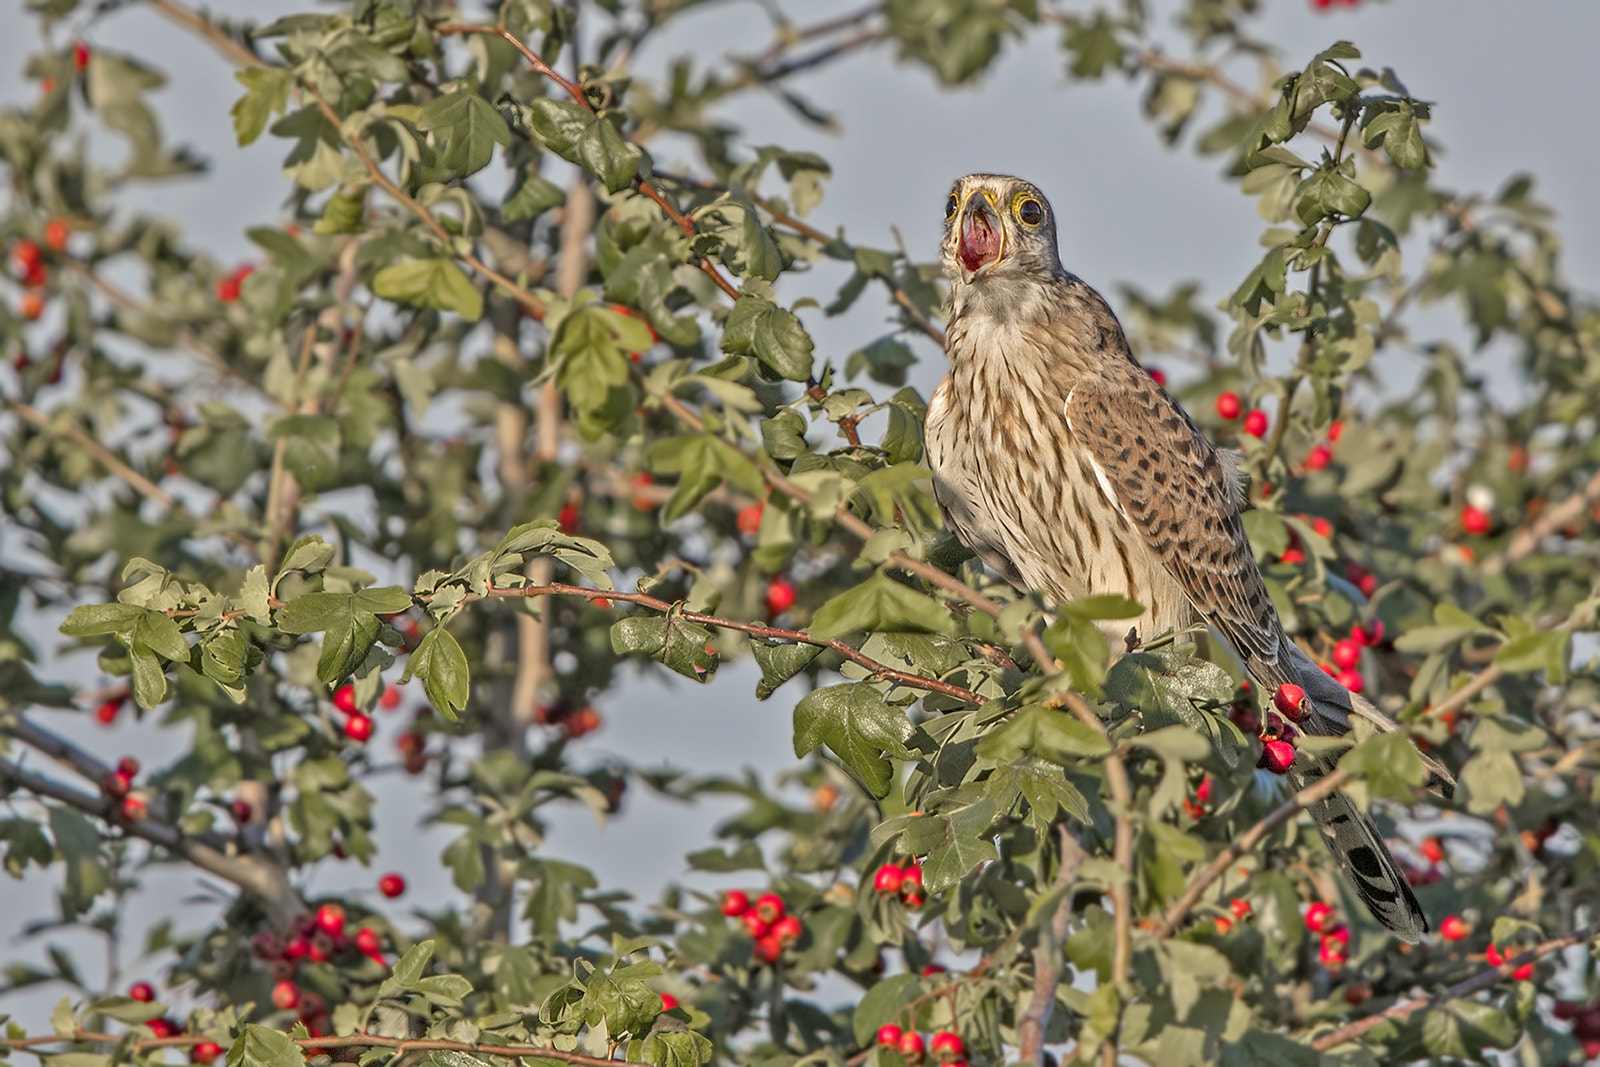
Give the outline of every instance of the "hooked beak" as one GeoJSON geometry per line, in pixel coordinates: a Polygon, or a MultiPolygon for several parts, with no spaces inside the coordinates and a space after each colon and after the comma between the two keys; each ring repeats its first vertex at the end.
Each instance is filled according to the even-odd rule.
{"type": "Polygon", "coordinates": [[[1004,254],[1004,233],[999,216],[985,194],[979,190],[969,195],[961,213],[957,257],[963,269],[964,280],[969,283],[993,267],[1004,254]]]}

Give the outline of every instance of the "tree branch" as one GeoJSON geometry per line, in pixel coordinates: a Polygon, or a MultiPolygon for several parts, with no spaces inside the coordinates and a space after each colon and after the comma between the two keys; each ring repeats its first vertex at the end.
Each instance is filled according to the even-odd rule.
{"type": "Polygon", "coordinates": [[[170,825],[150,818],[124,823],[114,818],[115,800],[100,794],[88,794],[27,770],[8,760],[0,760],[0,787],[22,789],[37,797],[49,798],[110,823],[117,822],[127,835],[140,838],[163,849],[259,898],[281,924],[305,912],[304,904],[280,867],[253,855],[229,855],[170,825]]]}
{"type": "MultiPolygon", "coordinates": [[[[1020,1061],[1042,1064],[1044,1037],[1055,1002],[1060,979],[1059,954],[1071,916],[1071,894],[1063,894],[1051,921],[1041,927],[1040,942],[1034,949],[1034,982],[1029,1004],[1017,1026],[1020,1061]]],[[[1070,885],[1074,880],[1084,855],[1083,850],[1064,824],[1057,824],[1061,853],[1054,886],[1060,888],[1070,885]]]]}
{"type": "Polygon", "coordinates": [[[510,588],[490,586],[484,594],[467,594],[460,603],[467,603],[487,598],[534,597],[558,595],[583,597],[591,602],[604,600],[631,603],[662,613],[672,613],[685,620],[767,639],[793,641],[831,650],[870,671],[875,678],[895,682],[930,692],[937,692],[976,706],[986,703],[988,699],[979,693],[950,683],[901,670],[879,662],[840,640],[816,638],[806,632],[725,618],[701,612],[679,610],[681,604],[640,593],[615,592],[559,583],[510,588]]]}
{"type": "Polygon", "coordinates": [[[1502,979],[1510,977],[1520,967],[1600,936],[1600,924],[1592,924],[1584,929],[1542,942],[1520,955],[1429,997],[1416,998],[1396,1004],[1382,1012],[1343,1026],[1315,1040],[1311,1047],[1319,1052],[1330,1049],[1360,1037],[1387,1020],[1403,1018],[1417,1011],[1486,989],[1502,979]]]}
{"type": "Polygon", "coordinates": [[[1480,565],[1480,573],[1485,576],[1495,576],[1533,552],[1546,537],[1566,526],[1583,518],[1593,504],[1600,500],[1600,471],[1597,471],[1580,491],[1569,496],[1553,507],[1548,507],[1532,522],[1516,531],[1501,550],[1485,558],[1480,565]]]}
{"type": "Polygon", "coordinates": [[[1241,856],[1255,848],[1268,834],[1293,818],[1301,811],[1342,787],[1349,778],[1349,774],[1340,768],[1299,791],[1237,838],[1230,846],[1217,855],[1169,908],[1152,933],[1157,939],[1171,936],[1185,916],[1207,888],[1224,874],[1241,856]]]}

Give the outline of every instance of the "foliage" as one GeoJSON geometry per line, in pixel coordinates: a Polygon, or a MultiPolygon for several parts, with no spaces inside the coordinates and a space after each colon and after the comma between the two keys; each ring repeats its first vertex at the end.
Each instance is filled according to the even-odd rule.
{"type": "MultiPolygon", "coordinates": [[[[47,1036],[8,1035],[72,1067],[226,1046],[230,1067],[422,1053],[448,1067],[503,1061],[898,1065],[878,1027],[958,1029],[975,1064],[1058,1059],[1231,1064],[1484,1059],[1500,1048],[1546,1064],[1577,1056],[1585,1018],[1545,995],[1560,949],[1592,940],[1586,883],[1596,856],[1594,666],[1574,662],[1574,638],[1595,625],[1597,459],[1588,390],[1600,388],[1600,312],[1562,276],[1557,231],[1523,176],[1489,196],[1451,192],[1425,130],[1432,106],[1342,41],[1281,76],[1244,0],[1188,0],[1181,41],[1161,40],[1138,2],[1084,11],[1026,0],[890,0],[810,28],[779,21],[774,47],[738,64],[685,55],[659,80],[638,75],[633,58],[692,4],[507,1],[473,25],[405,0],[363,0],[245,28],[164,3],[238,68],[237,141],[276,143],[290,192],[281,225],[250,230],[261,261],[230,272],[167,223],[126,209],[123,192],[203,166],[163,137],[150,98],[161,72],[108,42],[42,51],[29,60],[38,98],[0,113],[0,146],[12,188],[0,224],[17,280],[0,327],[15,372],[4,381],[3,778],[18,804],[3,824],[7,870],[60,870],[59,922],[111,932],[146,857],[187,864],[238,889],[220,923],[149,938],[198,1005],[185,1020],[88,982],[64,955],[52,973],[12,967],[10,987],[57,980],[72,987],[47,1036]],[[718,116],[724,101],[769,88],[807,121],[832,121],[787,86],[791,74],[876,46],[957,91],[1039,33],[1057,36],[1071,79],[1133,78],[1157,135],[1226,161],[1226,180],[1257,202],[1264,253],[1212,312],[1197,285],[1118,299],[1134,343],[1211,435],[1241,449],[1252,487],[1247,525],[1285,623],[1321,661],[1358,626],[1360,678],[1463,783],[1435,820],[1394,821],[1417,781],[1388,738],[1357,739],[1340,768],[1402,838],[1429,915],[1464,917],[1458,937],[1401,947],[1353,907],[1277,777],[1258,770],[1252,703],[1233,662],[1188,634],[1114,661],[1094,621],[1127,614],[1106,597],[1052,608],[1012,593],[944,535],[920,459],[924,400],[905,375],[939,334],[938,266],[850,242],[824,221],[826,159],[761,143],[718,116]],[[578,742],[625,663],[647,657],[695,685],[747,654],[761,667],[760,697],[791,704],[810,808],[751,780],[674,778],[587,765],[578,742]],[[733,793],[748,805],[689,865],[743,876],[804,925],[784,938],[689,890],[638,907],[544,847],[540,807],[576,802],[614,813],[630,779],[671,798],[733,793]],[[412,675],[424,690],[400,749],[456,838],[444,855],[464,902],[420,913],[416,940],[369,903],[310,899],[301,888],[320,864],[373,857],[372,714],[412,675]],[[119,776],[70,740],[133,699],[141,730],[187,728],[193,741],[165,766],[119,776]],[[818,349],[806,323],[881,297],[894,326],[849,354],[818,349]],[[28,618],[54,609],[110,685],[66,687],[28,618]],[[854,268],[826,309],[790,295],[791,279],[826,257],[854,268]],[[694,148],[695,175],[658,172],[647,145],[671,134],[694,148]],[[1302,905],[1334,901],[1349,929],[1308,937],[1302,905]],[[911,856],[924,889],[875,890],[874,872],[911,856]],[[1421,368],[1408,388],[1379,389],[1378,357],[1421,368]],[[1432,336],[1417,310],[1455,308],[1465,333],[1432,336]],[[1213,415],[1223,390],[1265,416],[1213,415]],[[961,969],[932,967],[940,943],[961,969]]],[[[1561,963],[1568,1000],[1592,1001],[1596,978],[1588,954],[1561,963]]],[[[40,1],[41,23],[95,25],[71,0],[40,1]]]]}

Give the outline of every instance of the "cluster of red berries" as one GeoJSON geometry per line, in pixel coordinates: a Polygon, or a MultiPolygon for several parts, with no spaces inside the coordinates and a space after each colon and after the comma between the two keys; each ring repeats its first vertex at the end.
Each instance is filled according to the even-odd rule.
{"type": "MultiPolygon", "coordinates": [[[[224,1051],[220,1045],[211,1041],[200,1041],[189,1048],[190,1063],[205,1065],[213,1063],[224,1051]]],[[[169,1017],[161,1016],[142,1023],[157,1038],[169,1038],[179,1036],[185,1032],[184,1026],[169,1017]]],[[[130,986],[127,993],[130,999],[143,1003],[152,1003],[155,999],[155,988],[147,981],[137,981],[130,986]]]]}
{"type": "Polygon", "coordinates": [[[1304,919],[1306,929],[1320,936],[1319,960],[1331,971],[1337,971],[1348,961],[1350,936],[1349,928],[1345,924],[1337,923],[1333,907],[1324,901],[1316,901],[1308,906],[1304,919]]]}
{"type": "Polygon", "coordinates": [[[1333,446],[1342,436],[1342,422],[1335,420],[1330,426],[1326,439],[1315,445],[1308,452],[1303,465],[1307,471],[1319,471],[1325,469],[1331,464],[1333,457],[1333,446]]]}
{"type": "MultiPolygon", "coordinates": [[[[20,316],[28,321],[34,321],[41,317],[45,306],[44,288],[50,274],[44,262],[44,248],[35,241],[24,238],[16,242],[11,248],[10,261],[17,277],[25,288],[16,308],[20,316]]],[[[46,225],[45,244],[53,251],[60,252],[65,250],[71,227],[64,219],[56,219],[46,225]]]]}
{"type": "Polygon", "coordinates": [[[565,700],[558,699],[550,703],[538,705],[535,710],[535,721],[541,725],[560,727],[570,739],[576,740],[598,729],[603,722],[599,714],[589,703],[575,709],[565,700]]]}
{"type": "Polygon", "coordinates": [[[403,758],[403,766],[407,773],[414,776],[420,774],[425,770],[427,762],[426,734],[414,728],[401,734],[395,743],[403,758]]]}
{"type": "Polygon", "coordinates": [[[133,791],[133,783],[140,770],[139,761],[130,756],[123,756],[116,767],[104,776],[101,783],[101,789],[105,796],[117,802],[116,816],[128,823],[139,822],[148,816],[147,802],[141,794],[133,791]]]}
{"type": "Polygon", "coordinates": [[[1370,623],[1354,625],[1348,635],[1335,642],[1330,653],[1332,664],[1322,664],[1324,671],[1334,678],[1339,684],[1353,693],[1363,693],[1365,686],[1364,676],[1359,669],[1363,649],[1380,647],[1385,639],[1385,627],[1381,620],[1374,619],[1370,623]]]}
{"type": "Polygon", "coordinates": [[[964,1040],[953,1030],[938,1030],[925,1041],[922,1035],[914,1030],[903,1030],[900,1026],[890,1023],[879,1028],[875,1039],[878,1045],[897,1050],[909,1063],[921,1063],[931,1051],[934,1058],[948,1067],[966,1067],[966,1051],[964,1040]]]}
{"type": "Polygon", "coordinates": [[[1557,1000],[1551,1012],[1557,1020],[1572,1022],[1572,1034],[1581,1044],[1586,1060],[1600,1060],[1600,1001],[1587,1003],[1557,1000]]]}
{"type": "Polygon", "coordinates": [[[892,897],[897,896],[907,908],[918,909],[924,905],[926,898],[921,866],[917,860],[912,859],[902,864],[892,862],[881,865],[874,874],[873,888],[881,896],[892,897]]]}
{"type": "Polygon", "coordinates": [[[1260,409],[1252,409],[1246,413],[1238,393],[1230,390],[1221,393],[1216,397],[1215,406],[1218,416],[1229,422],[1239,419],[1243,414],[1242,432],[1258,439],[1265,437],[1270,423],[1269,417],[1265,411],[1260,409]]]}
{"type": "MultiPolygon", "coordinates": [[[[364,712],[359,706],[353,685],[348,683],[335,690],[332,699],[335,708],[345,717],[343,728],[346,736],[359,743],[369,741],[375,731],[375,723],[372,717],[364,712]]],[[[401,706],[402,696],[398,689],[386,685],[378,697],[377,705],[384,710],[393,710],[401,706]]]]}
{"type": "Polygon", "coordinates": [[[216,282],[215,289],[218,300],[224,303],[234,303],[240,298],[242,282],[254,272],[254,265],[246,264],[237,268],[230,274],[216,282]]]}
{"type": "Polygon", "coordinates": [[[312,1037],[319,1037],[329,1032],[331,1023],[324,1000],[317,994],[303,990],[294,979],[301,961],[322,963],[359,953],[382,967],[388,966],[384,956],[382,936],[373,928],[364,926],[350,934],[344,908],[336,902],[320,905],[315,913],[298,917],[292,924],[287,939],[271,932],[257,933],[252,939],[252,954],[267,965],[274,982],[270,997],[274,1007],[285,1011],[296,1010],[312,1037]]]}
{"type": "Polygon", "coordinates": [[[753,903],[747,893],[737,890],[729,890],[722,895],[721,914],[741,922],[754,943],[754,954],[758,960],[769,966],[777,963],[784,949],[796,944],[804,932],[804,925],[798,917],[786,914],[786,904],[780,895],[770,892],[759,895],[753,903]]]}
{"type": "Polygon", "coordinates": [[[1249,918],[1253,912],[1253,907],[1248,900],[1241,898],[1231,898],[1229,905],[1229,915],[1217,915],[1213,920],[1216,929],[1219,934],[1229,933],[1236,922],[1241,922],[1249,918]]]}

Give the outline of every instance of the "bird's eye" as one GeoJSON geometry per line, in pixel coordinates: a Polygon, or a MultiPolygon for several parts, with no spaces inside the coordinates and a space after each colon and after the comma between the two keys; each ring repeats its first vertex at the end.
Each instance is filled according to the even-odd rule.
{"type": "Polygon", "coordinates": [[[945,207],[945,218],[948,219],[954,215],[958,206],[958,198],[955,193],[951,193],[948,198],[945,207]]]}
{"type": "Polygon", "coordinates": [[[1020,201],[1016,207],[1016,213],[1019,220],[1023,223],[1030,226],[1038,226],[1043,220],[1043,207],[1037,199],[1027,198],[1020,201]]]}

